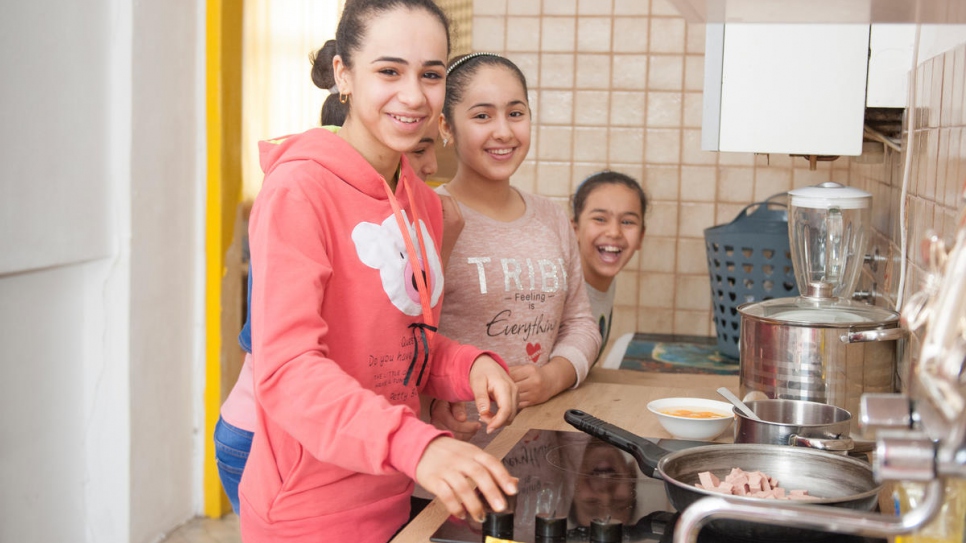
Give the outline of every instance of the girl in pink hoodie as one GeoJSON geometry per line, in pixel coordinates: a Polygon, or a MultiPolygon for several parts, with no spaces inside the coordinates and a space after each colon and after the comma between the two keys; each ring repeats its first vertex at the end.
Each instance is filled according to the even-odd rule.
{"type": "Polygon", "coordinates": [[[241,533],[245,543],[323,541],[384,542],[406,521],[414,479],[439,498],[452,515],[483,519],[483,499],[497,512],[506,508],[505,494],[516,494],[516,483],[499,460],[418,419],[420,392],[448,401],[474,400],[492,430],[508,423],[516,412],[517,392],[500,357],[436,334],[444,284],[438,249],[442,240],[442,212],[439,198],[417,178],[403,152],[414,148],[441,112],[449,44],[446,18],[432,0],[355,0],[347,4],[337,32],[336,82],[350,113],[338,135],[321,128],[259,144],[265,180],[252,209],[249,231],[253,280],[251,308],[253,372],[256,418],[253,447],[240,484],[241,533]]]}

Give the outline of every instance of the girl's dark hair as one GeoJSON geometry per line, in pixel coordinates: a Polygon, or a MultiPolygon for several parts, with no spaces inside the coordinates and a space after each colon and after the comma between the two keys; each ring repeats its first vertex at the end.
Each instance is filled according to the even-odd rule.
{"type": "Polygon", "coordinates": [[[336,52],[341,58],[346,67],[351,69],[353,65],[352,54],[360,49],[367,35],[368,23],[370,19],[380,14],[400,8],[407,8],[413,10],[421,9],[436,17],[445,30],[447,39],[447,57],[451,48],[450,36],[450,23],[442,9],[432,0],[347,0],[336,33],[336,52]]]}
{"type": "Polygon", "coordinates": [[[640,200],[642,224],[648,207],[648,197],[638,182],[633,178],[623,173],[607,170],[590,175],[578,187],[571,200],[574,221],[577,221],[584,208],[587,199],[592,192],[598,187],[607,184],[613,184],[622,185],[636,192],[640,200]]]}
{"type": "Polygon", "coordinates": [[[336,53],[336,40],[329,40],[317,51],[309,56],[312,63],[311,76],[313,82],[317,87],[330,92],[326,98],[321,109],[320,124],[324,126],[342,126],[348,113],[348,105],[340,102],[338,90],[333,91],[336,85],[334,76],[333,59],[336,53]]]}
{"type": "Polygon", "coordinates": [[[524,96],[528,95],[527,85],[525,76],[516,64],[504,57],[490,53],[471,53],[454,58],[449,64],[447,72],[445,101],[442,112],[447,121],[453,124],[452,111],[455,105],[462,102],[465,91],[470,85],[475,74],[484,66],[498,66],[506,68],[517,77],[523,88],[524,96]]]}

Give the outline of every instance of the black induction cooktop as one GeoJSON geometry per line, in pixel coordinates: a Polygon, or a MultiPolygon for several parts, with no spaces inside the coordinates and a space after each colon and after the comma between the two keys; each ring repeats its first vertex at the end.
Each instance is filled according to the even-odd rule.
{"type": "MultiPolygon", "coordinates": [[[[505,538],[526,543],[535,543],[536,516],[558,519],[561,524],[566,522],[566,542],[590,541],[591,529],[600,530],[600,518],[622,525],[622,543],[653,542],[671,542],[678,514],[671,506],[666,495],[663,481],[649,478],[640,472],[636,462],[630,454],[581,432],[529,430],[506,455],[503,460],[510,473],[519,478],[519,492],[512,504],[513,514],[512,538],[506,533],[505,538]]],[[[482,524],[450,518],[431,536],[431,541],[439,543],[479,543],[484,540],[482,524]]],[[[786,543],[801,541],[828,543],[886,543],[886,540],[790,529],[795,536],[781,542],[786,543]]],[[[748,539],[735,539],[718,530],[706,528],[699,533],[699,543],[740,543],[748,539]]],[[[649,439],[668,451],[673,451],[709,443],[671,439],[649,439]]]]}

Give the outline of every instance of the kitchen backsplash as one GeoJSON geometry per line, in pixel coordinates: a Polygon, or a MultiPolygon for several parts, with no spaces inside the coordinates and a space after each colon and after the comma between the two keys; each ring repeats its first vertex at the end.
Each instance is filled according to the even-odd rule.
{"type": "Polygon", "coordinates": [[[703,232],[707,227],[731,221],[745,205],[791,189],[831,180],[847,184],[851,172],[848,158],[819,163],[816,171],[809,171],[806,160],[787,156],[707,152],[699,149],[704,61],[704,25],[687,23],[666,0],[477,0],[473,2],[472,42],[474,50],[496,51],[514,60],[527,76],[535,122],[529,158],[513,178],[514,185],[568,205],[568,196],[587,175],[604,168],[622,171],[642,181],[652,201],[643,248],[619,277],[612,338],[631,331],[714,336],[709,278],[703,232]]]}
{"type": "MultiPolygon", "coordinates": [[[[904,154],[887,149],[858,160],[848,157],[821,163],[811,172],[805,159],[786,156],[701,151],[700,144],[704,58],[704,25],[687,23],[666,0],[477,0],[473,1],[472,49],[502,53],[516,62],[527,76],[535,119],[530,156],[513,178],[514,186],[552,198],[569,209],[568,197],[586,176],[603,168],[622,171],[641,180],[651,199],[644,247],[619,277],[612,338],[631,331],[714,336],[710,289],[703,229],[730,221],[748,204],[794,188],[830,181],[854,185],[874,194],[872,252],[877,249],[883,260],[865,271],[859,290],[877,289],[880,305],[895,306],[899,286],[900,210],[904,154]]],[[[919,120],[915,132],[911,182],[908,187],[909,263],[908,289],[916,290],[924,274],[913,250],[928,228],[951,237],[966,169],[966,136],[963,132],[966,67],[966,45],[921,63],[916,73],[919,120]]]]}

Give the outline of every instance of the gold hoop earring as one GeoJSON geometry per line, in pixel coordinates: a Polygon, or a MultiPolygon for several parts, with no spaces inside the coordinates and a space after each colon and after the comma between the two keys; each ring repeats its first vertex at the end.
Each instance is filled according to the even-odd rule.
{"type": "Polygon", "coordinates": [[[344,104],[348,103],[349,99],[349,95],[347,94],[340,93],[339,98],[340,103],[344,104]]]}

